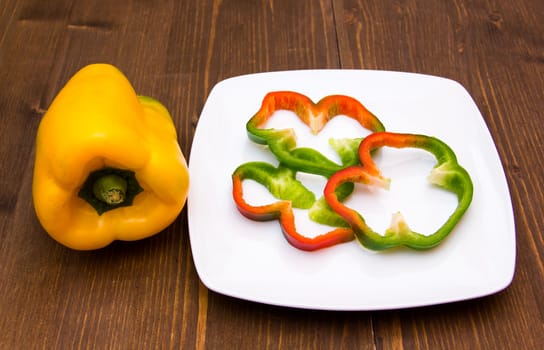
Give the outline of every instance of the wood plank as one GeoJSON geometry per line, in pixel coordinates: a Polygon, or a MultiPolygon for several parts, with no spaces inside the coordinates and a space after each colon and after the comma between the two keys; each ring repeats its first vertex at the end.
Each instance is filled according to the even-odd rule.
{"type": "Polygon", "coordinates": [[[48,82],[45,77],[53,64],[54,60],[54,52],[68,13],[61,9],[66,3],[51,1],[50,6],[51,12],[41,11],[45,7],[35,6],[23,1],[9,11],[9,18],[3,17],[7,24],[0,43],[0,76],[3,92],[0,96],[0,108],[2,115],[0,161],[3,165],[0,169],[0,251],[0,273],[2,277],[0,307],[2,314],[8,316],[0,318],[0,325],[4,330],[0,336],[0,346],[5,347],[14,347],[25,344],[29,345],[36,340],[28,335],[33,334],[47,335],[53,309],[40,285],[48,273],[45,269],[48,263],[40,266],[21,264],[22,260],[32,261],[32,246],[45,237],[38,232],[31,202],[29,181],[32,175],[33,151],[35,131],[42,114],[42,96],[48,82]],[[17,220],[21,215],[26,217],[24,221],[17,220]]]}

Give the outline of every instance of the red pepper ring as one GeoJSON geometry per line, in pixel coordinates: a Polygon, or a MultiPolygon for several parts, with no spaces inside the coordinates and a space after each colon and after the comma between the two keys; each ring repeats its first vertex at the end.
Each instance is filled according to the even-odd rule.
{"type": "Polygon", "coordinates": [[[454,228],[470,205],[473,193],[473,184],[467,171],[458,164],[456,156],[448,145],[436,138],[424,135],[404,134],[385,132],[379,132],[367,136],[361,143],[359,149],[359,156],[362,166],[353,166],[343,169],[331,176],[324,189],[324,197],[331,208],[346,220],[354,232],[357,239],[364,247],[374,250],[382,250],[399,246],[404,246],[415,249],[427,249],[438,245],[454,228]],[[343,204],[337,197],[335,191],[337,187],[346,182],[356,182],[389,188],[389,179],[384,178],[371,157],[371,151],[384,146],[399,148],[411,147],[423,149],[433,154],[438,161],[428,178],[431,183],[456,194],[458,199],[458,205],[452,214],[438,230],[428,236],[412,231],[408,226],[400,213],[394,214],[390,228],[382,235],[375,232],[367,225],[361,214],[343,204]]]}
{"type": "Polygon", "coordinates": [[[252,141],[260,144],[267,145],[269,149],[282,164],[296,171],[320,175],[327,177],[349,164],[338,165],[313,148],[296,148],[296,136],[293,129],[264,129],[263,127],[277,110],[288,110],[296,114],[301,121],[309,127],[313,134],[319,133],[330,120],[339,115],[344,115],[356,121],[364,128],[372,132],[384,131],[385,129],[381,121],[356,99],[343,95],[328,95],[316,103],[306,96],[297,92],[287,91],[275,91],[267,94],[263,99],[261,107],[246,124],[247,135],[252,141]]]}
{"type": "MultiPolygon", "coordinates": [[[[353,232],[350,228],[336,228],[326,233],[313,237],[307,237],[299,233],[296,228],[293,210],[293,204],[297,199],[301,198],[300,194],[292,194],[287,191],[286,197],[292,196],[296,199],[290,200],[280,200],[269,205],[255,206],[248,204],[244,199],[242,182],[246,179],[252,179],[268,187],[273,186],[278,183],[286,184],[290,182],[288,187],[292,188],[295,184],[291,180],[288,174],[281,174],[281,170],[277,171],[280,168],[274,170],[272,165],[260,162],[251,162],[240,165],[234,172],[232,176],[233,190],[232,188],[233,198],[240,213],[251,220],[260,221],[268,221],[278,219],[283,233],[288,242],[293,246],[301,250],[312,251],[328,247],[353,240],[355,238],[353,232]],[[266,171],[258,171],[263,169],[266,171]]],[[[300,207],[306,206],[306,203],[301,203],[300,207]]],[[[312,204],[313,200],[308,200],[308,204],[312,204]]]]}

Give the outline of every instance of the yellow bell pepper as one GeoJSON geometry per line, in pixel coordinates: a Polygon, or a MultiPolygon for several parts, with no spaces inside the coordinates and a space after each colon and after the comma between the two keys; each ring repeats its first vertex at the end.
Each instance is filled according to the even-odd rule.
{"type": "Polygon", "coordinates": [[[33,202],[38,219],[49,235],[63,245],[78,250],[100,249],[115,240],[136,240],[148,237],[162,231],[175,220],[185,205],[189,184],[187,164],[178,142],[175,126],[167,109],[159,102],[149,97],[137,96],[129,81],[118,69],[108,64],[93,64],[83,68],[73,76],[58,94],[41,120],[37,133],[33,183],[33,202]]]}

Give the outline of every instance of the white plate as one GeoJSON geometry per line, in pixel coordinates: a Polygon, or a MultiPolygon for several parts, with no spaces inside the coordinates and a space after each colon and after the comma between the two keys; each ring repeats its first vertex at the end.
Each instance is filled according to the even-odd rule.
{"type": "MultiPolygon", "coordinates": [[[[413,307],[457,301],[488,295],[506,288],[512,281],[515,264],[515,227],[508,187],[496,148],[479,110],[466,90],[455,81],[426,75],[396,72],[353,70],[305,70],[255,74],[231,78],[218,83],[211,92],[202,112],[194,137],[189,165],[191,181],[188,203],[189,232],[194,261],[199,277],[209,289],[233,297],[281,306],[333,310],[374,310],[413,307]],[[261,160],[278,163],[265,147],[254,144],[247,137],[245,124],[259,108],[265,93],[279,90],[298,91],[316,101],[329,94],[345,94],[358,99],[382,121],[388,131],[433,135],[448,143],[456,153],[460,164],[468,170],[474,183],[473,202],[460,223],[440,246],[425,252],[404,249],[379,253],[367,250],[354,241],[314,252],[300,251],[288,244],[281,233],[278,222],[253,222],[239,214],[232,199],[231,174],[238,165],[248,161],[261,160]]],[[[356,192],[349,204],[360,210],[373,228],[380,233],[387,225],[392,211],[400,209],[413,229],[428,232],[441,223],[456,204],[455,196],[428,188],[424,179],[434,160],[423,151],[401,150],[395,151],[385,148],[376,162],[392,180],[391,191],[356,192]]],[[[294,127],[299,137],[299,146],[313,146],[334,158],[324,139],[333,135],[353,137],[365,133],[345,117],[336,118],[315,138],[288,112],[280,112],[269,121],[275,128],[294,127]]],[[[253,204],[269,201],[271,197],[261,186],[249,181],[243,185],[247,198],[253,204]]],[[[310,235],[326,231],[307,220],[304,211],[297,211],[296,221],[300,232],[310,235]]],[[[315,193],[321,191],[325,181],[317,177],[301,177],[315,193]]]]}

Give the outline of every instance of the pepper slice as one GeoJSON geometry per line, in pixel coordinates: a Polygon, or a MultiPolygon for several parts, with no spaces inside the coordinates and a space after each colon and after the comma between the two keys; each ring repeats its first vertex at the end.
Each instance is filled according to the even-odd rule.
{"type": "Polygon", "coordinates": [[[282,166],[275,167],[269,163],[261,162],[249,162],[241,165],[233,172],[232,177],[233,187],[232,191],[234,200],[240,213],[252,220],[261,221],[266,221],[278,219],[283,233],[288,242],[295,247],[302,250],[311,251],[350,241],[354,239],[353,231],[349,228],[336,228],[324,234],[311,238],[300,234],[296,228],[293,207],[309,209],[315,201],[315,197],[313,193],[305,188],[295,177],[295,171],[282,166]],[[242,181],[246,179],[251,179],[263,185],[277,198],[283,199],[268,205],[254,206],[244,200],[242,181]]]}
{"type": "Polygon", "coordinates": [[[289,91],[278,91],[268,93],[263,99],[261,107],[246,124],[246,128],[249,138],[254,142],[268,146],[270,150],[282,164],[294,170],[328,177],[345,166],[335,163],[316,150],[309,148],[297,148],[295,135],[293,129],[263,129],[264,125],[277,110],[288,110],[294,112],[311,130],[315,134],[322,130],[327,122],[338,115],[344,115],[355,120],[363,127],[373,132],[384,131],[384,127],[380,120],[368,110],[357,100],[351,97],[342,95],[330,95],[323,98],[316,104],[308,97],[300,93],[289,91]]]}
{"type": "MultiPolygon", "coordinates": [[[[235,203],[242,214],[251,219],[259,221],[278,219],[281,213],[276,207],[284,208],[288,210],[286,205],[274,204],[266,206],[251,206],[244,200],[241,188],[241,182],[246,179],[251,179],[266,187],[275,198],[291,202],[291,206],[295,208],[309,209],[308,214],[310,219],[321,224],[336,227],[350,228],[348,224],[340,216],[330,209],[323,197],[316,201],[315,195],[296,179],[296,172],[280,164],[277,168],[266,162],[248,162],[238,167],[233,174],[233,188],[240,186],[239,190],[233,191],[235,203]]],[[[343,164],[348,165],[358,163],[358,150],[361,139],[330,139],[329,143],[339,156],[343,164]]],[[[307,243],[307,238],[293,230],[282,230],[290,243],[298,247],[307,243]]],[[[347,197],[353,190],[353,184],[347,183],[337,189],[338,196],[341,200],[347,197]]],[[[354,238],[352,233],[345,232],[345,238],[338,237],[337,242],[340,243],[354,238]]],[[[305,250],[314,250],[326,246],[322,244],[316,244],[314,239],[314,246],[305,250]]],[[[332,245],[336,243],[334,239],[330,241],[325,237],[320,237],[332,245]]]]}
{"type": "Polygon", "coordinates": [[[325,199],[331,208],[348,222],[358,240],[364,247],[374,250],[383,250],[399,246],[404,246],[416,249],[426,249],[434,247],[447,237],[462,217],[470,205],[473,194],[473,184],[469,174],[458,162],[454,152],[447,144],[434,137],[422,135],[379,132],[367,136],[361,143],[359,149],[359,157],[362,165],[348,167],[331,176],[324,190],[325,199]],[[384,178],[371,157],[371,151],[384,146],[399,148],[411,147],[425,150],[433,154],[438,161],[428,178],[431,183],[452,192],[457,195],[458,205],[446,222],[436,231],[428,236],[412,231],[408,226],[400,213],[394,214],[390,228],[382,235],[378,234],[369,227],[360,213],[348,207],[340,201],[335,190],[345,182],[356,182],[389,188],[389,179],[384,178]]]}
{"type": "Polygon", "coordinates": [[[116,68],[107,64],[93,64],[83,68],[73,76],[58,94],[41,120],[37,134],[33,182],[33,197],[35,210],[40,223],[50,236],[62,244],[74,249],[85,250],[101,248],[116,240],[137,240],[156,234],[173,222],[181,211],[185,203],[189,184],[189,176],[185,159],[178,143],[175,125],[166,108],[159,102],[151,98],[137,95],[127,78],[116,68]]]}

